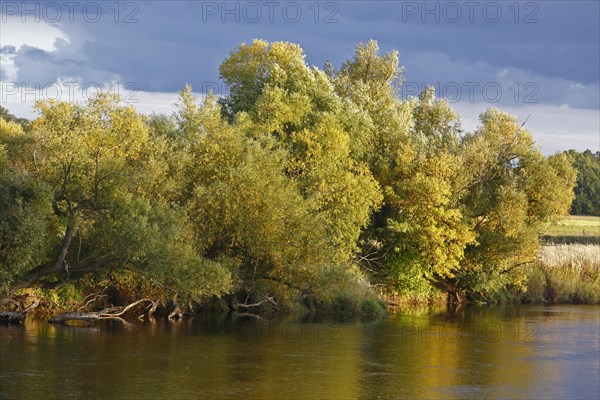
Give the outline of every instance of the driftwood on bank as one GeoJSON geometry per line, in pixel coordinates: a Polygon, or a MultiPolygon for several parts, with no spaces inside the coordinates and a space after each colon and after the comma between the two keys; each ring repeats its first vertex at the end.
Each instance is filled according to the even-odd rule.
{"type": "Polygon", "coordinates": [[[250,304],[246,303],[241,303],[237,302],[234,297],[232,304],[231,305],[231,306],[234,311],[238,312],[242,310],[242,309],[246,311],[246,312],[252,308],[254,308],[259,307],[265,303],[269,302],[276,306],[277,304],[274,299],[274,296],[271,296],[265,295],[263,300],[260,301],[255,303],[250,304]]]}
{"type": "Polygon", "coordinates": [[[114,320],[125,323],[126,322],[121,316],[134,307],[142,303],[150,303],[151,310],[156,310],[155,301],[148,299],[142,299],[123,307],[111,307],[95,312],[73,312],[61,314],[54,317],[49,320],[49,323],[63,324],[72,321],[96,322],[102,320],[114,320]]]}
{"type": "Polygon", "coordinates": [[[6,311],[0,311],[0,321],[4,322],[13,323],[22,323],[26,317],[26,313],[22,312],[6,311]]]}
{"type": "MultiPolygon", "coordinates": [[[[18,311],[6,311],[0,310],[0,322],[15,323],[22,323],[25,319],[29,310],[33,309],[39,305],[39,301],[37,299],[34,303],[29,306],[18,311]]],[[[14,302],[18,302],[18,301],[10,299],[14,302]]],[[[22,302],[21,305],[22,307],[22,302]]]]}

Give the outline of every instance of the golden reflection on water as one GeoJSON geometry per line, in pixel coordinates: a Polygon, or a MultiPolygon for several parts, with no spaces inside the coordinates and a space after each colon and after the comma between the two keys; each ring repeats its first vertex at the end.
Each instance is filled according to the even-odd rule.
{"type": "Polygon", "coordinates": [[[600,306],[524,307],[507,306],[459,308],[435,307],[407,308],[380,319],[335,319],[287,316],[265,319],[211,316],[178,322],[159,320],[125,329],[116,324],[96,326],[53,326],[43,321],[28,320],[24,326],[0,326],[0,398],[37,399],[41,398],[136,399],[256,398],[263,399],[295,398],[312,399],[404,398],[565,398],[599,398],[600,306]]]}

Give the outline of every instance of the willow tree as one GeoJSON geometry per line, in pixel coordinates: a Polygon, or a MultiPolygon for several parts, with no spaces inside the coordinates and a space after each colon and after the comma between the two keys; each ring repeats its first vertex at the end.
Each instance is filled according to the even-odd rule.
{"type": "MultiPolygon", "coordinates": [[[[285,174],[286,153],[278,148],[275,140],[264,137],[260,141],[248,136],[246,123],[242,121],[231,124],[221,116],[221,108],[211,96],[201,107],[200,132],[191,148],[191,156],[187,174],[189,194],[184,197],[183,203],[195,234],[196,248],[208,259],[221,260],[225,257],[236,261],[237,265],[233,272],[241,299],[251,297],[260,302],[280,289],[281,285],[308,290],[318,268],[331,261],[331,252],[318,217],[311,213],[310,204],[302,196],[297,183],[285,174]]],[[[233,298],[234,306],[239,308],[238,299],[233,298]]]]}
{"type": "Polygon", "coordinates": [[[29,155],[27,150],[32,144],[32,138],[24,133],[20,125],[0,118],[0,292],[5,292],[24,274],[35,266],[43,264],[47,262],[52,250],[52,244],[49,238],[58,234],[57,227],[52,217],[53,213],[50,202],[51,192],[48,186],[41,184],[37,184],[31,175],[27,173],[28,165],[26,161],[29,155]]]}
{"type": "Polygon", "coordinates": [[[330,78],[338,94],[358,108],[367,117],[355,142],[363,144],[363,151],[354,151],[354,157],[364,160],[383,191],[384,199],[382,208],[373,214],[371,224],[362,237],[363,253],[360,258],[363,266],[373,278],[385,284],[390,291],[428,292],[432,281],[448,279],[461,262],[464,247],[472,238],[467,229],[462,214],[458,208],[454,188],[457,171],[458,118],[445,102],[435,101],[429,89],[419,99],[404,101],[399,99],[398,88],[403,79],[397,52],[393,51],[380,55],[377,42],[371,41],[365,44],[359,44],[352,59],[344,63],[339,70],[332,70],[330,78]]]}
{"type": "Polygon", "coordinates": [[[219,265],[202,259],[192,245],[193,237],[184,210],[161,201],[158,182],[164,173],[164,164],[153,159],[159,153],[150,138],[145,120],[131,107],[119,106],[117,97],[101,95],[82,105],[51,101],[38,102],[36,108],[40,114],[26,133],[2,121],[0,143],[4,149],[1,193],[4,200],[9,192],[16,202],[2,201],[1,214],[8,216],[2,226],[3,290],[11,292],[17,289],[75,277],[112,268],[127,269],[161,282],[195,298],[227,292],[230,278],[219,265]]]}
{"type": "Polygon", "coordinates": [[[519,285],[519,266],[531,262],[535,257],[541,233],[552,220],[566,212],[572,198],[573,172],[564,156],[544,157],[535,147],[530,135],[520,127],[515,119],[491,109],[482,115],[482,127],[472,134],[465,134],[462,130],[459,117],[446,102],[435,98],[433,89],[427,89],[417,98],[401,101],[398,95],[398,87],[403,81],[397,52],[393,51],[380,55],[377,42],[371,41],[357,46],[354,56],[337,70],[330,67],[329,77],[339,96],[349,101],[368,118],[362,122],[363,131],[354,139],[366,150],[353,152],[355,158],[366,162],[383,191],[384,199],[381,209],[373,214],[372,222],[363,235],[362,266],[393,292],[427,294],[431,287],[438,287],[459,299],[464,295],[485,296],[509,285],[519,285]]]}
{"type": "Polygon", "coordinates": [[[324,70],[306,65],[302,48],[292,43],[256,41],[233,50],[219,68],[230,94],[219,99],[211,95],[201,104],[186,85],[174,114],[144,117],[105,94],[80,104],[47,101],[36,104],[40,116],[31,125],[0,119],[0,290],[4,293],[32,285],[51,285],[89,273],[126,269],[169,291],[196,300],[230,293],[235,307],[248,307],[245,301],[276,301],[274,295],[284,298],[291,288],[302,296],[329,296],[344,287],[362,287],[361,296],[370,290],[358,265],[389,292],[429,295],[437,287],[460,299],[466,296],[486,298],[504,288],[521,284],[520,267],[534,259],[544,227],[569,209],[575,175],[565,155],[544,157],[518,120],[492,109],[482,114],[480,128],[469,134],[462,130],[459,116],[429,88],[417,98],[401,100],[397,92],[403,75],[396,50],[381,55],[375,41],[357,45],[354,56],[335,70],[330,64],[324,70]]]}
{"type": "Polygon", "coordinates": [[[304,198],[309,200],[311,213],[317,216],[324,225],[330,246],[334,248],[338,262],[349,262],[356,253],[357,241],[362,229],[367,225],[371,211],[377,208],[381,200],[379,187],[365,164],[351,156],[352,127],[348,126],[347,120],[361,118],[360,110],[340,98],[325,73],[317,68],[310,68],[305,64],[303,50],[297,45],[285,42],[268,43],[256,39],[250,46],[244,44],[230,54],[220,67],[221,76],[229,87],[231,93],[223,101],[224,111],[229,119],[239,121],[247,135],[254,138],[267,138],[275,140],[278,147],[285,152],[286,174],[296,182],[304,198]]]}
{"type": "Polygon", "coordinates": [[[461,144],[463,183],[461,189],[461,208],[471,222],[476,241],[465,248],[465,259],[460,271],[452,282],[458,293],[474,293],[485,298],[486,294],[493,293],[507,285],[521,285],[524,278],[520,267],[535,260],[540,244],[540,238],[550,224],[559,217],[568,213],[572,200],[576,175],[566,154],[559,154],[546,157],[535,146],[532,136],[516,118],[490,108],[480,116],[481,126],[474,132],[465,136],[461,144]]]}

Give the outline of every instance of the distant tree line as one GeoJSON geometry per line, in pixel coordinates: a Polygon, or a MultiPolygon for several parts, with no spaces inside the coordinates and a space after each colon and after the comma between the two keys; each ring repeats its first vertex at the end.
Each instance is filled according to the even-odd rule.
{"type": "Polygon", "coordinates": [[[570,150],[566,152],[573,161],[573,166],[577,172],[577,179],[575,189],[574,187],[575,197],[571,209],[571,214],[578,215],[600,215],[600,151],[593,152],[589,149],[582,152],[578,152],[574,150],[570,150]]]}

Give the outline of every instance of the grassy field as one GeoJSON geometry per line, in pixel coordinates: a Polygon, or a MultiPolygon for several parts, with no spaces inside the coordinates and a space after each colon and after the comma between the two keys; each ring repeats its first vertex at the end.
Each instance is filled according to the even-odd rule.
{"type": "Polygon", "coordinates": [[[590,216],[569,216],[550,228],[546,234],[548,236],[600,236],[600,217],[590,216]]]}
{"type": "Polygon", "coordinates": [[[571,243],[594,244],[600,244],[600,217],[594,216],[569,216],[549,228],[544,237],[544,241],[548,243],[571,243]]]}
{"type": "Polygon", "coordinates": [[[568,216],[550,228],[543,239],[545,245],[541,248],[537,263],[531,266],[528,274],[526,300],[530,302],[563,303],[600,303],[600,217],[590,216],[568,216]]]}

